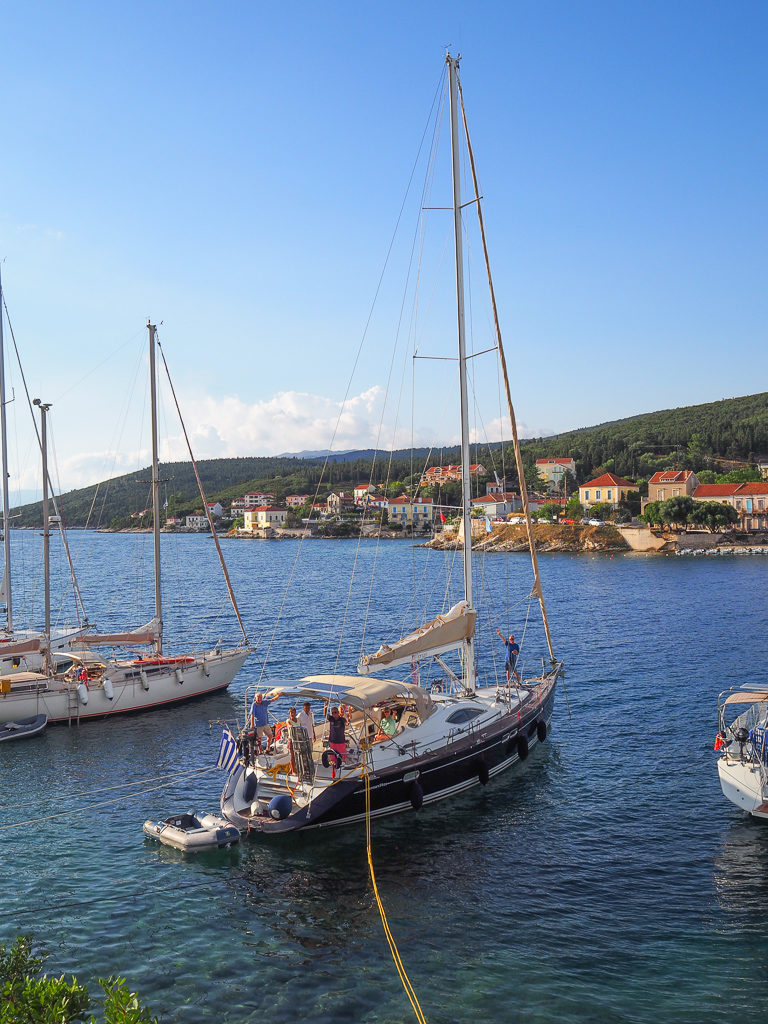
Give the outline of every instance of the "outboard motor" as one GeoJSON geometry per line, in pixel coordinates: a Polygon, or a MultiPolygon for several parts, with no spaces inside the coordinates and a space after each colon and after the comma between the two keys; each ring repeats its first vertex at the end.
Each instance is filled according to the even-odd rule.
{"type": "Polygon", "coordinates": [[[739,744],[739,755],[742,762],[745,760],[745,747],[749,739],[749,732],[745,727],[740,727],[734,734],[736,740],[739,744]]]}

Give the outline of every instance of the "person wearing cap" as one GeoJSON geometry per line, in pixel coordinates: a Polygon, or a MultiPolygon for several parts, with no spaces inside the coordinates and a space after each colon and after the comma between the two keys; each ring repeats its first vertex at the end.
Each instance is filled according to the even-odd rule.
{"type": "Polygon", "coordinates": [[[505,668],[507,685],[510,681],[510,673],[514,674],[515,679],[519,684],[520,680],[519,675],[516,669],[516,663],[520,650],[519,645],[515,642],[515,638],[513,634],[509,635],[508,640],[497,627],[497,633],[505,645],[506,649],[505,668]]]}
{"type": "Polygon", "coordinates": [[[261,754],[261,740],[262,736],[266,736],[265,750],[268,749],[272,734],[268,720],[268,712],[266,703],[264,703],[263,694],[259,691],[255,696],[250,709],[250,723],[255,732],[257,752],[261,754]]]}

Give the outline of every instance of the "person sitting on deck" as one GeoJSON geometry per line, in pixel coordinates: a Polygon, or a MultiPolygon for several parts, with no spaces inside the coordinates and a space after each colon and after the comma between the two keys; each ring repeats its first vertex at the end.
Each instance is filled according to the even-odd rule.
{"type": "Polygon", "coordinates": [[[375,738],[376,742],[392,738],[395,734],[397,727],[397,722],[394,715],[390,713],[389,709],[385,708],[382,712],[382,717],[379,727],[379,731],[375,738]]]}

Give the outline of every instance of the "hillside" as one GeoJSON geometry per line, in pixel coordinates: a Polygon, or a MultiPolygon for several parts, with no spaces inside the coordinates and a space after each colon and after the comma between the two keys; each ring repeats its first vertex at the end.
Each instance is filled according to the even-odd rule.
{"type": "MultiPolygon", "coordinates": [[[[577,475],[580,482],[608,469],[635,481],[647,480],[654,471],[665,468],[722,469],[752,463],[759,454],[768,453],[768,393],[644,414],[544,438],[523,441],[526,478],[534,479],[533,467],[537,457],[572,456],[577,462],[577,475]]],[[[275,493],[278,502],[293,492],[324,496],[332,489],[350,490],[360,482],[388,483],[391,497],[419,478],[424,466],[459,461],[458,448],[441,449],[379,453],[372,471],[373,451],[344,452],[329,458],[279,457],[213,459],[199,462],[199,471],[208,497],[226,504],[247,492],[266,491],[275,493]]],[[[151,505],[149,468],[67,493],[59,499],[66,524],[72,527],[102,527],[124,525],[131,514],[151,505]]],[[[168,502],[168,514],[186,515],[202,509],[191,463],[181,462],[161,466],[162,503],[168,502]]],[[[510,486],[515,487],[514,461],[509,446],[474,446],[473,461],[482,463],[491,474],[505,472],[510,486]]],[[[16,526],[40,526],[41,513],[39,501],[14,510],[16,526]]],[[[444,493],[438,496],[449,503],[456,496],[444,493]]]]}

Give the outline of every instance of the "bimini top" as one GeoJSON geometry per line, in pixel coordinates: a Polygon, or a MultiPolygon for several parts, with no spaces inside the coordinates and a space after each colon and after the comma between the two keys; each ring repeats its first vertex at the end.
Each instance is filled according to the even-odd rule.
{"type": "Polygon", "coordinates": [[[768,702],[768,690],[752,690],[750,691],[737,691],[730,694],[723,703],[723,706],[732,704],[741,703],[751,704],[762,702],[768,702]]]}
{"type": "Polygon", "coordinates": [[[401,696],[407,696],[415,702],[419,714],[424,718],[430,713],[433,703],[428,693],[419,686],[401,681],[384,679],[362,679],[357,676],[329,674],[308,676],[296,683],[278,684],[266,694],[269,699],[290,695],[297,697],[316,698],[348,704],[359,710],[366,710],[386,700],[401,696]]]}

